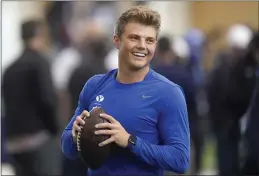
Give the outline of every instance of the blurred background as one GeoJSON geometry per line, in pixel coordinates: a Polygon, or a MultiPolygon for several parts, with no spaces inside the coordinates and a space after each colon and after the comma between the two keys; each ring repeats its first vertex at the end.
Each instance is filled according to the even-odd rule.
{"type": "Polygon", "coordinates": [[[70,120],[77,105],[78,95],[87,79],[96,74],[106,72],[117,67],[117,51],[113,46],[112,40],[116,20],[122,12],[131,6],[145,4],[158,11],[162,18],[162,26],[156,53],[151,64],[153,69],[184,88],[188,109],[192,143],[191,164],[188,174],[200,174],[211,175],[220,173],[227,175],[237,175],[244,166],[249,156],[249,147],[244,136],[249,108],[256,82],[256,72],[258,64],[253,54],[248,56],[250,43],[259,26],[259,7],[258,2],[220,2],[144,1],[129,2],[119,1],[87,1],[2,1],[2,66],[1,127],[2,139],[1,154],[3,175],[21,174],[23,169],[27,168],[26,173],[33,173],[33,167],[42,174],[52,174],[73,175],[76,170],[78,175],[86,175],[79,162],[71,162],[62,155],[60,148],[60,136],[65,126],[70,120]]]}

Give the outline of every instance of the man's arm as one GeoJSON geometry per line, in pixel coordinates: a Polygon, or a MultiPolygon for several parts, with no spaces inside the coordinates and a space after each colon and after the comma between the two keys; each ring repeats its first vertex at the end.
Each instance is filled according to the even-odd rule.
{"type": "Polygon", "coordinates": [[[160,105],[160,113],[158,126],[159,134],[163,141],[163,145],[155,145],[143,140],[143,139],[137,137],[136,146],[132,148],[132,152],[139,156],[146,162],[151,165],[160,167],[166,170],[171,171],[178,173],[183,173],[187,170],[189,166],[190,150],[190,139],[188,119],[186,103],[182,92],[180,88],[176,86],[171,88],[163,93],[162,103],[160,105]]]}
{"type": "Polygon", "coordinates": [[[66,127],[61,137],[61,141],[62,151],[65,156],[71,159],[76,159],[78,158],[76,144],[73,139],[72,134],[72,130],[73,124],[77,116],[78,116],[83,112],[84,108],[82,104],[83,94],[83,90],[80,95],[78,106],[76,110],[74,115],[69,123],[66,127]]]}
{"type": "Polygon", "coordinates": [[[88,80],[84,86],[79,96],[79,99],[77,108],[75,111],[74,115],[67,126],[66,127],[61,137],[61,141],[62,151],[65,156],[69,158],[74,159],[78,158],[76,146],[75,142],[73,140],[72,134],[72,130],[73,124],[77,117],[78,116],[85,110],[88,110],[88,102],[91,96],[90,96],[94,88],[94,85],[96,81],[96,77],[98,76],[94,76],[88,80]]]}

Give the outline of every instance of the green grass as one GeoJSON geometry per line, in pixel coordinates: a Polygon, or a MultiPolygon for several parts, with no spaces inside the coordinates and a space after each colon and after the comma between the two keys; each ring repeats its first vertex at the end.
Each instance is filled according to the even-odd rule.
{"type": "Polygon", "coordinates": [[[205,143],[203,156],[202,161],[202,170],[215,170],[216,168],[216,161],[217,163],[216,156],[216,146],[214,141],[210,139],[207,139],[205,143]]]}

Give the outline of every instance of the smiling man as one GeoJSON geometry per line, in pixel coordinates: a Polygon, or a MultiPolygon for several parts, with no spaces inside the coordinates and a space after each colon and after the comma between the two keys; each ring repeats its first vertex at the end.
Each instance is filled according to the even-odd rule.
{"type": "Polygon", "coordinates": [[[106,114],[102,114],[103,118],[107,119],[112,123],[102,123],[97,125],[98,130],[95,135],[103,134],[112,135],[109,139],[100,143],[100,147],[112,143],[116,143],[118,148],[103,165],[102,167],[96,170],[88,170],[88,175],[95,176],[109,175],[114,176],[129,176],[134,175],[149,176],[153,175],[162,176],[165,170],[172,171],[178,173],[183,173],[188,169],[190,157],[190,139],[187,109],[185,99],[181,88],[177,85],[157,73],[150,68],[149,64],[154,54],[161,23],[159,14],[151,9],[141,6],[131,8],[122,14],[118,19],[114,37],[114,44],[118,51],[119,64],[118,69],[113,70],[105,74],[95,76],[88,80],[83,88],[79,98],[78,106],[72,119],[65,129],[62,135],[62,151],[68,157],[74,159],[78,157],[76,146],[76,139],[77,133],[80,129],[80,125],[84,124],[82,116],[89,116],[89,111],[95,107],[101,107],[105,110],[106,114]],[[102,130],[106,128],[111,130],[102,130]]]}

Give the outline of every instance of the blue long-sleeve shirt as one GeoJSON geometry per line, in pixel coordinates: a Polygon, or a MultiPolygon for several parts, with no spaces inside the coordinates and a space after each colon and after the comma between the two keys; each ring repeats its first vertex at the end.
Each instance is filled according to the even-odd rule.
{"type": "Polygon", "coordinates": [[[76,159],[78,156],[76,149],[76,145],[72,139],[72,128],[74,120],[85,109],[89,111],[97,106],[102,107],[106,113],[112,116],[119,121],[128,133],[137,136],[136,146],[131,149],[125,148],[120,148],[108,158],[102,167],[96,170],[88,170],[89,176],[110,175],[114,176],[137,175],[151,175],[162,176],[164,170],[172,171],[178,173],[183,173],[189,168],[190,148],[190,138],[187,109],[185,99],[181,88],[164,77],[151,69],[143,81],[131,84],[122,84],[116,80],[117,69],[102,75],[97,75],[88,80],[83,89],[79,97],[78,106],[72,119],[63,132],[61,141],[63,154],[72,159],[76,159]]]}

